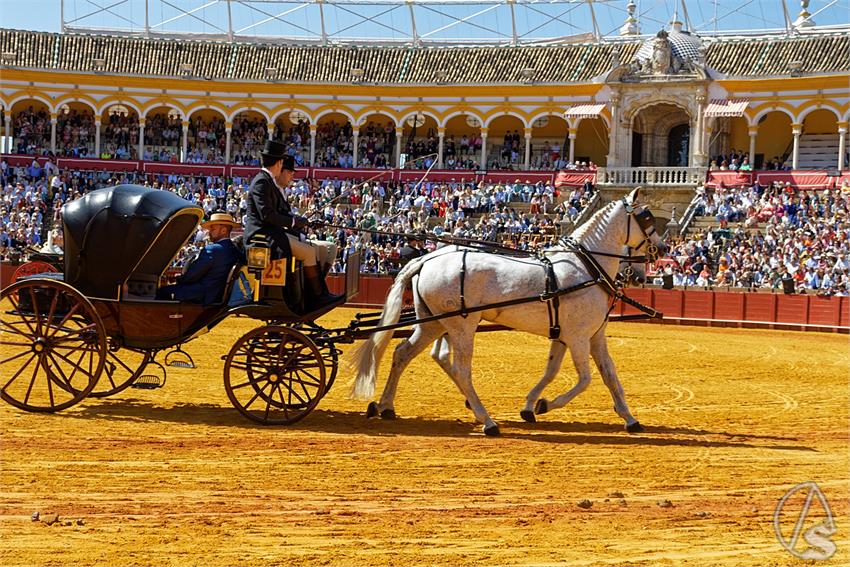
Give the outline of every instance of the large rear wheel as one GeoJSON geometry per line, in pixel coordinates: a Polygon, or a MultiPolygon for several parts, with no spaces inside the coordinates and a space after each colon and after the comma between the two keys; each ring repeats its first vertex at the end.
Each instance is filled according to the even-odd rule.
{"type": "Polygon", "coordinates": [[[251,420],[268,425],[283,425],[295,423],[308,415],[318,403],[326,389],[326,368],[321,352],[309,337],[291,328],[280,326],[264,326],[249,332],[238,340],[225,359],[224,374],[225,389],[234,407],[251,420]]]}
{"type": "Polygon", "coordinates": [[[68,408],[86,397],[95,386],[103,370],[106,358],[106,336],[103,323],[89,300],[68,284],[55,280],[32,278],[19,281],[0,291],[0,398],[18,408],[35,412],[54,412],[68,408]]]}

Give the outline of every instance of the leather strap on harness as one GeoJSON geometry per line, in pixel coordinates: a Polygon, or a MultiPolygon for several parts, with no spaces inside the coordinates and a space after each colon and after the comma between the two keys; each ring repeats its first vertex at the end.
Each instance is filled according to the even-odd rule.
{"type": "Polygon", "coordinates": [[[561,330],[559,322],[559,312],[560,296],[555,293],[558,289],[557,279],[552,262],[545,254],[539,254],[538,258],[543,265],[546,272],[545,279],[545,292],[549,299],[543,300],[546,302],[549,321],[549,340],[559,340],[561,330]]]}
{"type": "Polygon", "coordinates": [[[461,262],[460,279],[460,295],[461,315],[464,319],[468,317],[468,313],[466,304],[465,299],[465,282],[466,264],[466,260],[467,250],[463,250],[461,262]]]}

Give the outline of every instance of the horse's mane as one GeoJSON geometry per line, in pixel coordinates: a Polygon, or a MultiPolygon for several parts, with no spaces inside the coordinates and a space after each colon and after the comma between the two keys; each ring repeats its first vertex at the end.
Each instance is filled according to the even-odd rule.
{"type": "Polygon", "coordinates": [[[594,213],[592,217],[580,226],[572,233],[572,237],[576,240],[580,241],[584,237],[601,222],[603,218],[609,214],[619,201],[618,200],[614,200],[601,209],[594,213]]]}

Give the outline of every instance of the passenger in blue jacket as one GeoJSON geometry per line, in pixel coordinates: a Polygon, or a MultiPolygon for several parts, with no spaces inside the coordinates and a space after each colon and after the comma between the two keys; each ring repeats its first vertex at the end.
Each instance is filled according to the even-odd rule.
{"type": "Polygon", "coordinates": [[[157,291],[157,299],[170,299],[207,305],[221,301],[230,271],[240,258],[240,252],[230,238],[231,230],[239,225],[228,212],[217,212],[212,214],[210,220],[201,225],[203,229],[208,230],[211,243],[204,247],[197,258],[189,264],[184,274],[178,278],[176,284],[162,287],[157,291]]]}

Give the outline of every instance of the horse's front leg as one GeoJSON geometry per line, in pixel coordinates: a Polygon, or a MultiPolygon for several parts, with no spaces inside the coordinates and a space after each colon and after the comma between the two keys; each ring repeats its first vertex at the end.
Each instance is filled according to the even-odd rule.
{"type": "Polygon", "coordinates": [[[578,375],[578,381],[576,385],[565,393],[557,397],[550,402],[543,398],[539,399],[535,407],[535,413],[539,415],[564,406],[586,389],[590,382],[591,376],[590,370],[589,341],[574,341],[569,346],[572,359],[578,375]]]}
{"type": "Polygon", "coordinates": [[[394,419],[396,415],[394,409],[394,400],[401,374],[413,359],[423,351],[427,346],[444,332],[439,323],[433,322],[414,326],[411,337],[399,343],[394,352],[392,364],[388,379],[381,397],[378,403],[370,402],[367,412],[367,417],[373,417],[379,415],[384,419],[394,419]]]}
{"type": "Polygon", "coordinates": [[[625,400],[624,391],[617,375],[614,363],[608,351],[606,338],[603,327],[591,340],[591,353],[602,378],[610,393],[614,402],[614,410],[626,423],[625,427],[628,432],[635,433],[644,431],[643,427],[632,415],[625,400]]]}
{"type": "Polygon", "coordinates": [[[551,340],[548,362],[542,378],[529,392],[526,397],[526,403],[520,413],[522,419],[528,422],[535,422],[535,405],[544,390],[551,382],[557,374],[561,366],[567,349],[566,344],[559,340],[551,340]]]}

